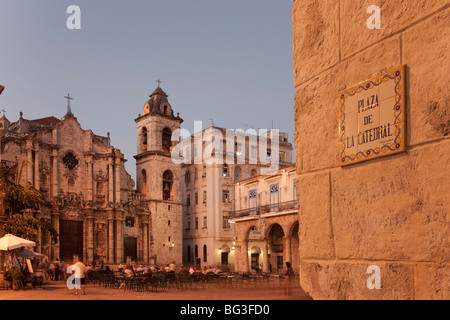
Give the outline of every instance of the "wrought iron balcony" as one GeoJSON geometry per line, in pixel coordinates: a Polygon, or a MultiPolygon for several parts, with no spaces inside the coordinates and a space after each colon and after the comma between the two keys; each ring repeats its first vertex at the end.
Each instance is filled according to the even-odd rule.
{"type": "Polygon", "coordinates": [[[250,208],[244,210],[234,211],[232,214],[232,218],[238,218],[250,216],[259,216],[263,214],[281,212],[293,210],[298,210],[298,201],[288,201],[290,202],[285,202],[274,204],[269,205],[250,208]]]}

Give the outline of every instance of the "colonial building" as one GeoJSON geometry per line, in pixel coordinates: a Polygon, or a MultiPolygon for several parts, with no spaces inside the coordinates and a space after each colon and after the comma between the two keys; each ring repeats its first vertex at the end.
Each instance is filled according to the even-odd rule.
{"type": "Polygon", "coordinates": [[[232,248],[235,252],[236,259],[235,264],[236,271],[243,272],[253,272],[257,271],[270,272],[282,272],[285,267],[285,262],[290,262],[297,274],[299,269],[298,234],[298,203],[296,197],[296,177],[295,165],[290,165],[270,174],[253,177],[235,182],[235,192],[236,206],[230,221],[234,226],[236,237],[232,248]]]}
{"type": "Polygon", "coordinates": [[[276,149],[272,143],[270,131],[261,138],[253,134],[244,134],[240,135],[235,132],[230,136],[230,132],[223,128],[215,127],[210,127],[195,134],[188,138],[188,149],[187,156],[191,159],[190,163],[182,165],[182,174],[181,191],[184,202],[183,212],[184,222],[184,251],[183,260],[185,264],[194,264],[200,266],[220,266],[225,270],[235,270],[236,255],[234,249],[235,231],[234,224],[229,223],[240,199],[235,197],[235,182],[244,179],[259,176],[261,172],[268,169],[269,164],[263,164],[260,151],[265,152],[270,159],[276,156],[278,161],[281,165],[291,164],[293,150],[286,133],[281,133],[277,136],[278,142],[277,154],[272,154],[276,149]],[[254,141],[254,145],[248,141],[254,141]],[[253,157],[257,161],[251,161],[253,157]],[[210,147],[215,143],[215,147],[210,147]]]}

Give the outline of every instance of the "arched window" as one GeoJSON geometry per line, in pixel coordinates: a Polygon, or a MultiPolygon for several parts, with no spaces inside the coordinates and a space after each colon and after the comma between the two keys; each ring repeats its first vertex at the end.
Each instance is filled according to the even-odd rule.
{"type": "Polygon", "coordinates": [[[252,169],[251,172],[251,177],[253,177],[257,176],[257,170],[256,169],[252,169]]]}
{"type": "Polygon", "coordinates": [[[223,175],[224,177],[228,177],[229,175],[228,165],[226,164],[224,164],[223,167],[223,175]]]}
{"type": "Polygon", "coordinates": [[[142,148],[142,152],[148,151],[147,150],[148,133],[146,126],[142,130],[141,134],[142,148]]]}
{"type": "Polygon", "coordinates": [[[173,173],[169,170],[168,170],[164,172],[163,177],[163,200],[169,201],[173,201],[173,173]]]}
{"type": "Polygon", "coordinates": [[[171,142],[172,133],[170,129],[168,128],[164,128],[162,132],[162,146],[163,152],[170,153],[171,153],[172,149],[172,140],[171,142]]]}
{"type": "Polygon", "coordinates": [[[238,166],[236,166],[235,169],[235,181],[237,181],[241,180],[241,168],[238,166]]]}
{"type": "Polygon", "coordinates": [[[143,169],[141,173],[142,187],[141,193],[145,195],[147,194],[147,175],[146,170],[143,169]]]}

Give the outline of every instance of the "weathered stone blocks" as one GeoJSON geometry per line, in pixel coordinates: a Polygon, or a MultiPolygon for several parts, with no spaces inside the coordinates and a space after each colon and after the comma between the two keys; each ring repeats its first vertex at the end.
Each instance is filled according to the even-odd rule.
{"type": "Polygon", "coordinates": [[[448,77],[449,54],[448,50],[450,1],[401,0],[385,1],[305,1],[295,0],[293,8],[295,110],[296,131],[297,193],[300,205],[299,214],[299,248],[301,263],[301,286],[315,299],[449,299],[450,275],[449,269],[450,257],[449,179],[450,169],[450,123],[448,77]],[[406,65],[407,152],[342,168],[338,166],[338,93],[356,84],[402,64],[406,65]],[[369,290],[365,284],[369,275],[365,271],[369,265],[377,265],[381,267],[382,290],[369,290]],[[369,30],[365,24],[369,16],[366,11],[371,4],[381,6],[382,30],[369,30]]]}

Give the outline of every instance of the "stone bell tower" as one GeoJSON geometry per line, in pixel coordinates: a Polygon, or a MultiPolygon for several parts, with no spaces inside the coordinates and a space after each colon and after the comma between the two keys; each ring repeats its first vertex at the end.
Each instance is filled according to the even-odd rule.
{"type": "Polygon", "coordinates": [[[137,125],[137,143],[136,168],[137,191],[141,196],[142,201],[147,204],[150,211],[149,232],[149,253],[150,261],[159,264],[166,264],[174,262],[178,265],[182,263],[182,226],[183,222],[182,215],[181,184],[181,166],[172,162],[171,153],[173,149],[172,132],[179,128],[183,121],[178,115],[176,117],[168,100],[168,95],[158,86],[150,96],[150,100],[143,106],[143,113],[135,121],[137,125]]]}

